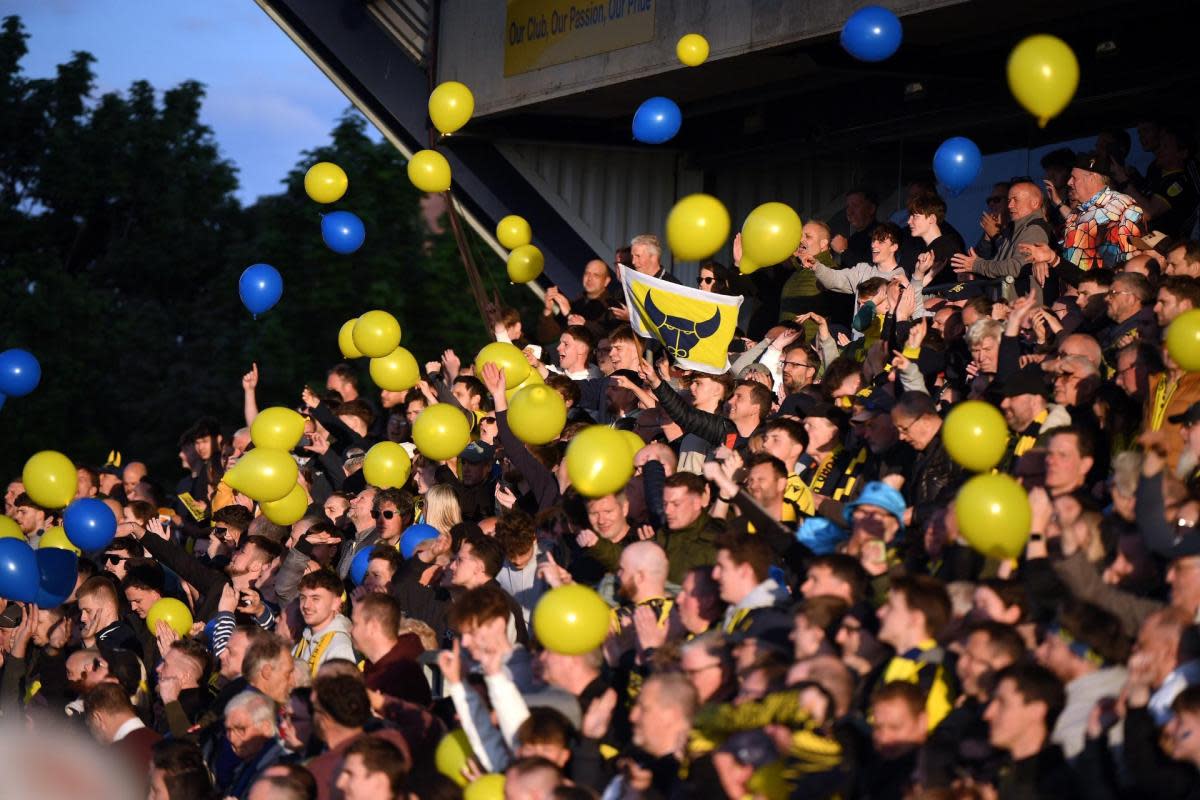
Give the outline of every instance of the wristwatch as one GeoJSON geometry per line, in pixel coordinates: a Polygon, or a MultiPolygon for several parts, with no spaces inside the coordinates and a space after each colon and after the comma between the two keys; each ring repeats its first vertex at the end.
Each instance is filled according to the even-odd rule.
{"type": "Polygon", "coordinates": [[[1036,531],[1032,531],[1029,536],[1029,542],[1046,542],[1046,537],[1044,532],[1036,531]]]}

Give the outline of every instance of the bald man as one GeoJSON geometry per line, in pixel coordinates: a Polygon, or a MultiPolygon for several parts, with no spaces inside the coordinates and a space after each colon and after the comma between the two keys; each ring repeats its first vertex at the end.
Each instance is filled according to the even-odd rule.
{"type": "MultiPolygon", "coordinates": [[[[1039,187],[1027,180],[1012,184],[1007,193],[1007,207],[1012,221],[1010,230],[1002,230],[994,258],[986,259],[979,257],[972,247],[966,254],[954,254],[950,262],[957,273],[973,273],[985,278],[1024,277],[1027,283],[1031,271],[1032,257],[1021,254],[1020,245],[1045,245],[1052,241],[1053,230],[1047,221],[1043,206],[1043,194],[1039,187]]],[[[1018,286],[1017,291],[1023,293],[1029,290],[1018,286]]]]}
{"type": "MultiPolygon", "coordinates": [[[[1059,345],[1058,352],[1059,357],[1078,356],[1086,360],[1098,370],[1103,362],[1103,357],[1101,345],[1096,338],[1090,335],[1081,333],[1073,333],[1064,338],[1059,345]]],[[[1044,368],[1048,362],[1043,362],[1044,368]]]]}
{"type": "Polygon", "coordinates": [[[148,471],[145,465],[140,462],[130,462],[124,468],[122,474],[121,481],[127,498],[132,498],[137,485],[146,477],[148,471]]]}
{"type": "Polygon", "coordinates": [[[641,541],[628,545],[622,552],[617,570],[618,594],[624,604],[613,613],[613,628],[615,632],[632,625],[634,615],[640,607],[649,607],[658,618],[660,625],[664,625],[673,603],[666,595],[666,584],[669,571],[668,557],[662,547],[652,541],[641,541]]]}

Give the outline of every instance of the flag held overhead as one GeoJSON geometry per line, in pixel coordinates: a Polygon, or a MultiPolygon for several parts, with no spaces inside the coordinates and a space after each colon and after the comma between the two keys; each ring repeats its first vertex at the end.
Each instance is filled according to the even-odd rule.
{"type": "Polygon", "coordinates": [[[631,269],[621,268],[622,284],[628,306],[637,312],[630,315],[631,326],[640,337],[657,339],[663,345],[676,365],[688,369],[717,375],[729,369],[728,349],[736,330],[738,314],[743,300],[742,296],[732,297],[698,290],[650,277],[631,269]]]}

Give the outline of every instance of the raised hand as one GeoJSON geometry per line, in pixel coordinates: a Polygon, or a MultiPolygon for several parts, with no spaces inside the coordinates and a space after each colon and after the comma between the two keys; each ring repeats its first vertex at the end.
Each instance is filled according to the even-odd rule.
{"type": "Polygon", "coordinates": [[[732,261],[735,266],[741,262],[743,255],[742,235],[740,231],[734,235],[732,246],[732,261]]]}
{"type": "Polygon", "coordinates": [[[660,647],[665,643],[667,636],[667,627],[659,625],[657,615],[652,608],[646,605],[635,607],[633,614],[633,623],[639,649],[643,651],[660,647]]]}
{"type": "Polygon", "coordinates": [[[161,518],[156,516],[147,521],[146,530],[156,535],[165,541],[169,539],[169,532],[161,518]]]}
{"type": "Polygon", "coordinates": [[[920,349],[928,333],[928,318],[923,318],[910,326],[906,339],[906,348],[920,349]]]}
{"type": "Polygon", "coordinates": [[[934,264],[934,256],[932,250],[927,250],[918,255],[916,262],[916,267],[914,273],[914,278],[918,280],[923,280],[933,268],[934,264]]]}
{"type": "Polygon", "coordinates": [[[498,483],[494,493],[495,498],[501,507],[507,510],[511,510],[515,504],[517,499],[516,495],[507,487],[498,483]]]}
{"type": "Polygon", "coordinates": [[[158,648],[160,655],[165,655],[169,650],[172,644],[179,639],[178,634],[164,621],[160,619],[157,623],[155,629],[155,635],[158,648]]]}
{"type": "Polygon", "coordinates": [[[537,575],[553,588],[572,583],[575,581],[570,573],[562,566],[557,564],[552,552],[546,551],[546,562],[539,565],[536,571],[537,575]]]}
{"type": "Polygon", "coordinates": [[[618,699],[615,690],[610,688],[590,704],[581,721],[580,731],[583,737],[590,739],[601,739],[608,731],[618,699]]]}
{"type": "Polygon", "coordinates": [[[979,224],[987,238],[992,239],[999,233],[1001,226],[999,215],[985,212],[981,216],[979,224]]]}
{"type": "Polygon", "coordinates": [[[462,683],[461,654],[461,647],[459,639],[454,639],[451,650],[443,650],[438,653],[437,658],[438,666],[447,685],[454,685],[462,683]]]}
{"type": "Polygon", "coordinates": [[[1043,183],[1047,195],[1054,206],[1060,206],[1063,202],[1056,185],[1051,180],[1044,180],[1043,183]]]}
{"type": "Polygon", "coordinates": [[[317,408],[321,403],[320,398],[307,386],[302,390],[301,397],[302,403],[307,407],[311,409],[317,408]]]}
{"type": "Polygon", "coordinates": [[[251,370],[243,375],[242,380],[242,387],[245,392],[253,392],[256,388],[259,378],[257,363],[252,364],[251,370]]]}
{"type": "Polygon", "coordinates": [[[967,254],[957,253],[951,256],[951,263],[952,267],[956,273],[971,273],[978,258],[977,254],[973,247],[969,249],[967,254]]]}
{"type": "Polygon", "coordinates": [[[447,381],[453,381],[459,374],[461,366],[461,360],[452,349],[447,349],[443,352],[440,363],[444,368],[447,381]]]}
{"type": "Polygon", "coordinates": [[[642,525],[637,530],[638,539],[643,541],[653,539],[655,536],[655,530],[649,525],[642,525]]]}
{"type": "Polygon", "coordinates": [[[480,378],[489,392],[494,398],[499,397],[504,397],[507,388],[505,372],[494,363],[486,363],[483,368],[480,378]]]}
{"type": "Polygon", "coordinates": [[[585,529],[576,534],[576,542],[578,546],[585,549],[593,546],[598,543],[599,537],[596,533],[589,529],[585,529]]]}

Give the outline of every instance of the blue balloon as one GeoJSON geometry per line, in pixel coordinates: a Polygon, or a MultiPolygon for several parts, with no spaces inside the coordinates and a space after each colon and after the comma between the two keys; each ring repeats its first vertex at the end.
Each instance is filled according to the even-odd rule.
{"type": "Polygon", "coordinates": [[[65,602],[75,588],[78,571],[78,558],[74,551],[56,548],[47,548],[36,551],[36,559],[39,575],[39,586],[35,603],[41,608],[54,608],[65,602]]]}
{"type": "Polygon", "coordinates": [[[887,9],[879,6],[867,6],[852,14],[842,29],[840,39],[843,48],[857,59],[868,62],[878,62],[886,59],[895,53],[901,44],[903,32],[901,23],[894,13],[887,9]]]}
{"type": "Polygon", "coordinates": [[[0,539],[0,598],[24,602],[33,602],[37,599],[39,587],[39,572],[38,561],[34,551],[26,540],[14,538],[0,539]]]}
{"type": "Polygon", "coordinates": [[[242,274],[239,281],[239,295],[246,308],[255,316],[272,308],[280,299],[283,289],[283,282],[280,273],[272,266],[265,264],[256,264],[247,268],[242,274]]]}
{"type": "Polygon", "coordinates": [[[63,526],[69,540],[83,551],[92,552],[104,549],[112,540],[115,535],[117,524],[116,518],[110,507],[102,501],[94,498],[82,498],[74,501],[66,508],[63,518],[63,526]]]}
{"type": "Polygon", "coordinates": [[[353,557],[349,572],[350,577],[354,584],[361,585],[365,578],[371,553],[374,548],[372,545],[361,550],[353,557]]]}
{"type": "Polygon", "coordinates": [[[943,142],[936,151],[933,160],[934,172],[939,181],[949,189],[952,195],[957,195],[971,184],[979,175],[982,165],[982,158],[980,150],[974,142],[964,137],[951,137],[943,142]]]}
{"type": "Polygon", "coordinates": [[[437,529],[427,524],[419,523],[411,526],[405,530],[400,539],[400,552],[405,559],[411,558],[418,545],[425,541],[436,538],[440,535],[437,529]]]}
{"type": "Polygon", "coordinates": [[[640,105],[633,118],[632,128],[634,140],[650,144],[660,144],[670,140],[677,134],[681,126],[682,115],[677,103],[665,97],[651,97],[640,105]]]}
{"type": "Polygon", "coordinates": [[[0,353],[0,395],[15,397],[22,397],[32,392],[38,385],[41,375],[41,369],[38,361],[30,352],[20,349],[10,349],[0,353]]]}
{"type": "Polygon", "coordinates": [[[332,250],[340,254],[349,254],[358,250],[365,241],[365,228],[360,218],[351,212],[343,211],[335,211],[323,216],[321,222],[322,237],[326,245],[332,250]]]}

